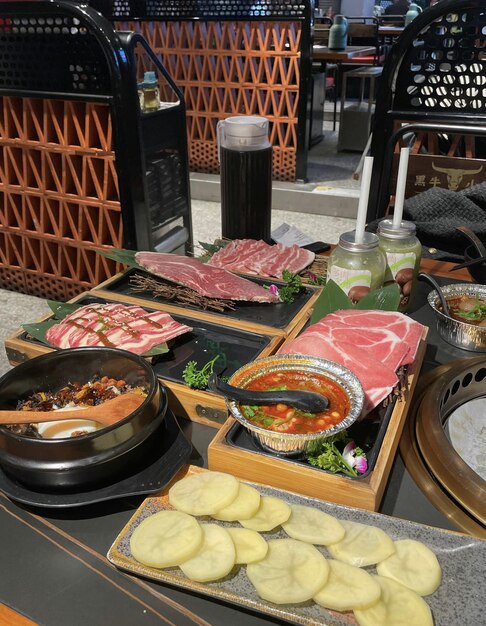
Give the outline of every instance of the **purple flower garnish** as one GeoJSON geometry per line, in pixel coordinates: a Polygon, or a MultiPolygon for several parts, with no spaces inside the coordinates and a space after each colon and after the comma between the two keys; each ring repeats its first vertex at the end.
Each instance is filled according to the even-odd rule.
{"type": "Polygon", "coordinates": [[[366,456],[364,452],[359,448],[358,449],[354,441],[349,441],[346,445],[343,451],[342,455],[347,464],[352,468],[354,468],[358,473],[363,474],[367,471],[368,466],[366,456]]]}
{"type": "Polygon", "coordinates": [[[275,284],[271,284],[269,287],[269,291],[274,295],[278,295],[278,288],[275,284]]]}

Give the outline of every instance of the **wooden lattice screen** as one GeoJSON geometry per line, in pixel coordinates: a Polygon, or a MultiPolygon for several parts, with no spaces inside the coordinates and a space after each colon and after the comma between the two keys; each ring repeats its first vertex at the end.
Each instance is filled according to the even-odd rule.
{"type": "Polygon", "coordinates": [[[263,115],[271,121],[271,141],[274,147],[273,179],[293,181],[296,177],[298,108],[299,103],[301,22],[235,21],[166,21],[130,21],[114,23],[117,29],[133,30],[142,34],[185,96],[190,169],[196,172],[219,173],[216,134],[217,121],[233,115],[263,115]]]}
{"type": "Polygon", "coordinates": [[[117,269],[116,264],[93,252],[93,245],[121,246],[122,240],[122,222],[112,142],[111,123],[108,104],[3,96],[0,102],[0,286],[22,292],[66,300],[113,275],[117,269]]]}

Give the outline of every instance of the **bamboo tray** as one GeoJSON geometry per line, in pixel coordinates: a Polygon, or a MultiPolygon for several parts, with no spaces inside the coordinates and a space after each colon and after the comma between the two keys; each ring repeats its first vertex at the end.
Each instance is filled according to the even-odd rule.
{"type": "Polygon", "coordinates": [[[217,470],[231,473],[242,479],[258,482],[264,482],[271,486],[327,501],[374,511],[378,510],[381,502],[411,402],[426,349],[427,328],[425,328],[414,363],[410,367],[408,373],[408,387],[404,399],[396,402],[385,433],[372,471],[362,478],[349,478],[343,475],[333,474],[308,465],[277,456],[252,451],[230,444],[229,432],[237,421],[230,417],[211,442],[208,449],[208,467],[212,470],[217,470]]]}
{"type": "MultiPolygon", "coordinates": [[[[208,321],[190,317],[185,309],[178,308],[170,313],[177,320],[194,328],[191,335],[174,342],[169,353],[152,359],[152,365],[158,377],[167,388],[170,408],[177,415],[210,426],[218,428],[226,421],[228,414],[224,400],[221,396],[210,392],[191,389],[182,381],[182,372],[188,361],[195,360],[201,365],[217,354],[222,356],[221,362],[225,367],[225,374],[230,375],[246,362],[255,358],[273,354],[281,344],[283,337],[278,335],[268,335],[261,332],[253,332],[243,329],[220,325],[217,320],[208,321]]],[[[21,328],[4,342],[9,362],[13,365],[55,350],[29,337],[21,328]]],[[[69,302],[83,304],[112,301],[104,296],[97,290],[78,295],[69,302]]],[[[138,301],[137,304],[147,309],[154,309],[145,301],[138,301]]],[[[52,315],[47,315],[41,321],[49,319],[52,315]]]]}
{"type": "MultiPolygon", "coordinates": [[[[135,274],[148,275],[142,269],[130,268],[103,282],[92,290],[102,297],[126,303],[134,304],[168,312],[179,313],[182,308],[194,318],[209,321],[225,326],[230,326],[267,335],[275,335],[286,337],[292,332],[299,332],[308,320],[312,309],[322,288],[303,285],[300,293],[292,304],[267,304],[243,302],[235,302],[235,310],[221,312],[205,310],[191,305],[178,305],[154,296],[148,292],[136,292],[130,286],[130,278],[135,274]]],[[[280,284],[278,280],[264,279],[245,276],[261,285],[280,284]]]]}

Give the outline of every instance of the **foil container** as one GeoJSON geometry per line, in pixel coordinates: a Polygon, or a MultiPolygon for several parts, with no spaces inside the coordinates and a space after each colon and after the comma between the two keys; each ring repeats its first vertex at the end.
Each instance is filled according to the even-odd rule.
{"type": "Polygon", "coordinates": [[[315,357],[299,355],[286,354],[266,357],[255,360],[238,369],[229,380],[230,385],[244,388],[253,380],[265,374],[281,371],[296,370],[309,372],[325,376],[340,385],[348,396],[350,403],[350,410],[341,422],[325,430],[306,434],[296,434],[272,431],[253,424],[242,413],[237,402],[226,398],[227,407],[234,418],[241,424],[250,431],[260,446],[264,449],[282,456],[290,456],[294,457],[304,455],[309,444],[314,441],[337,433],[349,427],[357,420],[361,413],[364,401],[364,391],[358,378],[348,369],[336,363],[315,357]]]}
{"type": "MultiPolygon", "coordinates": [[[[439,310],[440,301],[435,289],[428,294],[428,303],[432,308],[436,318],[438,331],[441,337],[447,342],[461,349],[477,352],[486,352],[486,326],[480,326],[471,324],[453,319],[447,316],[439,310]]],[[[462,295],[466,295],[474,297],[479,296],[479,298],[486,300],[486,285],[466,283],[453,284],[442,287],[442,291],[446,299],[458,297],[462,295]]]]}

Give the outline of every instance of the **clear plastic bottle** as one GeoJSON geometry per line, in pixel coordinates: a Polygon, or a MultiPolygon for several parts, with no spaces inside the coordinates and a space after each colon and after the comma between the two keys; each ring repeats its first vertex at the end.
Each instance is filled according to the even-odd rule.
{"type": "Polygon", "coordinates": [[[147,71],[144,75],[144,79],[142,85],[143,102],[142,109],[145,112],[158,110],[160,106],[160,96],[157,78],[155,72],[151,71],[147,71]]]}
{"type": "Polygon", "coordinates": [[[400,286],[401,297],[399,310],[404,312],[408,308],[416,283],[416,278],[420,266],[422,251],[422,246],[415,234],[417,228],[413,222],[402,220],[399,227],[395,228],[391,219],[385,219],[380,222],[378,226],[379,247],[386,256],[387,264],[385,275],[385,284],[395,282],[400,286]]]}
{"type": "Polygon", "coordinates": [[[329,257],[327,276],[328,280],[331,279],[338,284],[353,302],[357,302],[370,292],[383,286],[386,264],[385,257],[379,246],[378,235],[365,231],[362,244],[355,243],[355,231],[350,231],[341,235],[337,246],[329,257]]]}

